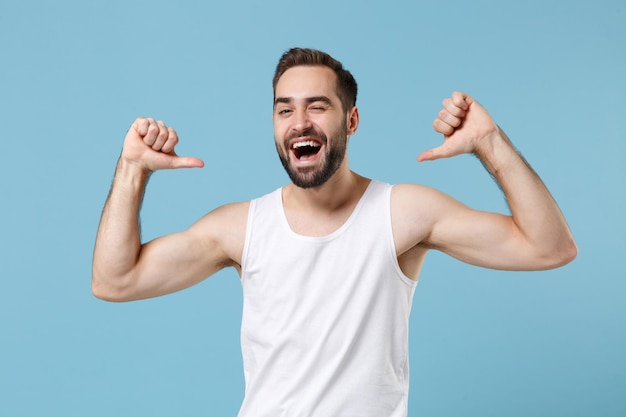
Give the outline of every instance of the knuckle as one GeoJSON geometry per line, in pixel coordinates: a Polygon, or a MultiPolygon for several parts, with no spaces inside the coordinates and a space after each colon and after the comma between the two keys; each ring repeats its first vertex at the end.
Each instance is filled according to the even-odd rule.
{"type": "Polygon", "coordinates": [[[462,123],[463,119],[463,118],[457,115],[451,115],[450,118],[450,122],[449,124],[456,127],[457,126],[458,126],[462,123]]]}
{"type": "Polygon", "coordinates": [[[456,91],[458,92],[455,92],[452,98],[455,105],[460,107],[464,106],[465,102],[465,96],[463,93],[456,91]]]}
{"type": "Polygon", "coordinates": [[[155,124],[151,123],[148,127],[148,134],[154,135],[158,134],[158,133],[160,129],[155,124]]]}

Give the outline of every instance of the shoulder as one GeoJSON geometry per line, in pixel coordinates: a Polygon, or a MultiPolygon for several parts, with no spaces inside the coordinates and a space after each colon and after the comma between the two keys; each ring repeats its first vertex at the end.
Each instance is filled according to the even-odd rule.
{"type": "Polygon", "coordinates": [[[415,208],[422,208],[427,210],[430,208],[444,208],[447,206],[463,206],[460,202],[446,193],[431,187],[419,184],[413,184],[405,183],[393,185],[391,196],[391,200],[392,207],[397,206],[400,208],[404,207],[415,208]]]}
{"type": "Polygon", "coordinates": [[[239,264],[241,260],[241,255],[244,245],[250,201],[225,204],[215,209],[205,215],[188,229],[186,233],[193,235],[200,241],[206,242],[208,246],[219,250],[229,259],[239,264]]]}
{"type": "Polygon", "coordinates": [[[411,248],[427,240],[436,224],[462,206],[458,201],[446,194],[434,188],[419,184],[395,184],[391,192],[391,204],[392,225],[397,247],[400,253],[404,250],[411,248]]]}
{"type": "Polygon", "coordinates": [[[223,220],[231,219],[238,220],[243,216],[245,218],[247,215],[250,205],[251,201],[247,201],[243,202],[238,202],[226,204],[219,207],[210,212],[205,216],[216,216],[223,217],[222,221],[223,220]]]}
{"type": "Polygon", "coordinates": [[[417,209],[429,210],[433,205],[445,204],[453,200],[450,196],[434,188],[419,184],[413,184],[406,183],[393,185],[391,193],[391,201],[392,209],[401,210],[410,209],[411,211],[417,209]]]}
{"type": "Polygon", "coordinates": [[[250,203],[250,201],[225,204],[216,208],[205,215],[189,229],[198,232],[205,233],[210,236],[217,237],[222,233],[231,233],[236,230],[242,229],[245,230],[250,203]]]}

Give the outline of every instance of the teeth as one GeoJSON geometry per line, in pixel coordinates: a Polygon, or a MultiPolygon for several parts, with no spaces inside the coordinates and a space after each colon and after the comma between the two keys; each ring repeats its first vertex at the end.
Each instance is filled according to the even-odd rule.
{"type": "Polygon", "coordinates": [[[303,147],[318,147],[320,146],[317,142],[310,140],[308,141],[297,142],[293,144],[293,148],[296,149],[303,147]]]}

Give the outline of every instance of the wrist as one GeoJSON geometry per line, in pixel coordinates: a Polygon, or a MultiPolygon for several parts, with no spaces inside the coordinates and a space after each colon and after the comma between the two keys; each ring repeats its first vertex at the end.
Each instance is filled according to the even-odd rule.
{"type": "Polygon", "coordinates": [[[503,152],[506,153],[513,148],[509,139],[505,133],[496,125],[496,129],[492,132],[486,135],[478,141],[474,149],[473,154],[477,156],[482,161],[486,163],[490,161],[502,160],[503,152]]]}
{"type": "Polygon", "coordinates": [[[497,178],[502,171],[510,171],[516,165],[516,161],[521,159],[519,154],[512,144],[507,135],[496,125],[496,130],[482,138],[475,148],[474,155],[478,157],[481,162],[490,173],[497,178]]]}
{"type": "Polygon", "coordinates": [[[115,182],[129,183],[131,184],[135,183],[141,186],[146,184],[152,172],[152,171],[135,162],[129,161],[120,156],[117,165],[115,175],[115,182]]]}

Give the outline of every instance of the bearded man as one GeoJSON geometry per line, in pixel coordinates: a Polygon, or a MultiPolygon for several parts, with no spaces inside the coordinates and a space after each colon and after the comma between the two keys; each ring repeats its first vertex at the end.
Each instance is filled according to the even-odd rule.
{"type": "Polygon", "coordinates": [[[163,169],[201,167],[202,160],[175,154],[178,137],[175,130],[154,119],[138,118],[128,131],[98,231],[93,262],[93,294],[109,301],[127,301],[163,295],[192,286],[226,267],[234,267],[240,275],[244,298],[241,339],[246,387],[239,417],[316,416],[406,417],[409,382],[408,355],[408,325],[413,293],[427,252],[434,248],[470,264],[505,270],[540,270],[558,267],[573,260],[578,251],[566,221],[546,187],[491,118],[487,111],[469,95],[457,91],[445,100],[433,128],[443,135],[443,144],[418,156],[419,162],[468,153],[475,154],[495,178],[509,201],[510,215],[477,211],[434,189],[418,184],[389,185],[351,172],[347,156],[348,140],[358,130],[357,85],[352,75],[336,59],[318,50],[293,48],[281,56],[274,78],[274,134],[277,153],[292,182],[270,193],[250,201],[224,205],[209,212],[187,230],[141,243],[138,215],[150,172],[163,169]]]}

